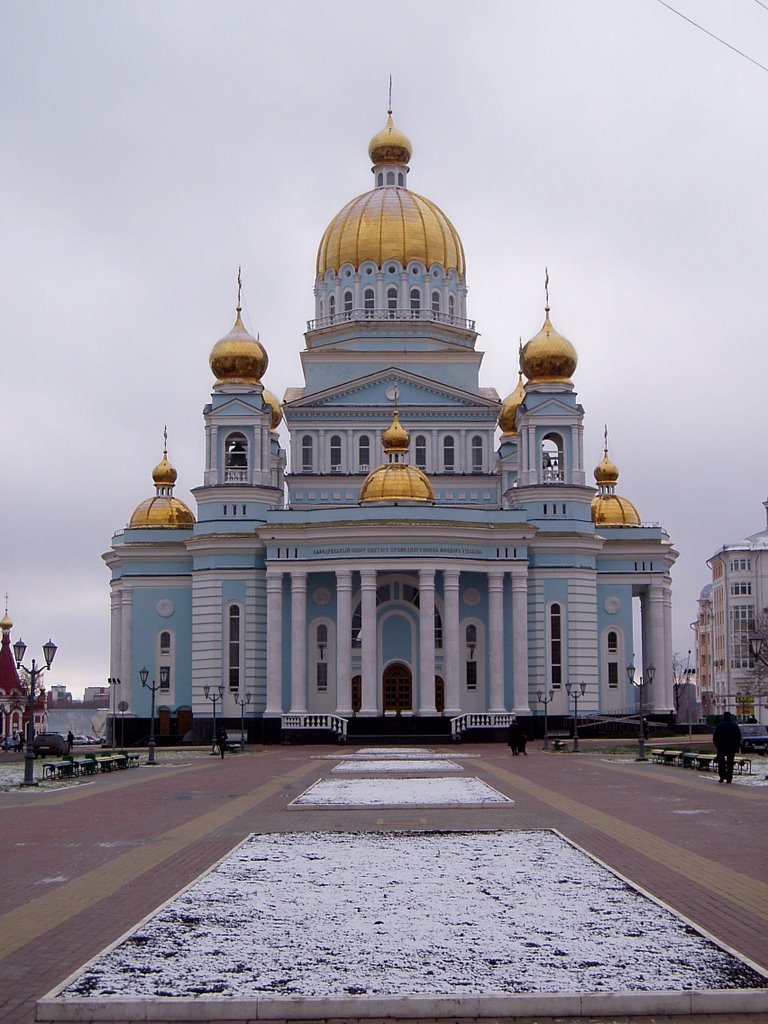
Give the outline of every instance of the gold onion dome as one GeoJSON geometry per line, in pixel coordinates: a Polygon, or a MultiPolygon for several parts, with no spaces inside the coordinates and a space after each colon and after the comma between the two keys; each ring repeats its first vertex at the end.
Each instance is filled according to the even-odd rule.
{"type": "Polygon", "coordinates": [[[434,503],[435,499],[431,483],[423,471],[401,460],[409,448],[409,435],[399,422],[398,413],[395,409],[392,424],[384,432],[382,438],[384,449],[390,460],[370,473],[362,485],[359,498],[359,504],[384,503],[434,503]]]}
{"type": "Polygon", "coordinates": [[[395,127],[391,110],[389,110],[385,127],[375,134],[369,144],[369,156],[374,165],[381,163],[408,163],[412,154],[412,147],[409,139],[400,130],[395,127]]]}
{"type": "Polygon", "coordinates": [[[525,397],[525,386],[523,382],[523,373],[520,369],[518,384],[512,393],[504,399],[497,421],[504,437],[517,435],[516,418],[517,410],[522,403],[525,397]]]}
{"type": "Polygon", "coordinates": [[[271,431],[275,432],[283,419],[282,407],[278,398],[270,391],[264,388],[262,392],[262,398],[265,404],[269,406],[272,412],[271,427],[271,431]]]}
{"type": "Polygon", "coordinates": [[[547,382],[569,382],[577,366],[578,358],[574,345],[555,330],[549,317],[550,309],[548,304],[545,308],[545,321],[539,333],[530,340],[522,349],[521,368],[531,384],[547,382]]]}
{"type": "Polygon", "coordinates": [[[6,611],[2,619],[0,619],[0,630],[3,632],[9,632],[12,628],[13,624],[6,609],[6,611]]]}
{"type": "Polygon", "coordinates": [[[164,447],[163,458],[153,471],[152,475],[156,490],[155,496],[144,500],[135,508],[128,526],[133,529],[174,528],[189,528],[195,524],[194,515],[183,501],[174,497],[172,492],[177,476],[177,472],[167,459],[167,451],[164,447]]]}
{"type": "MultiPolygon", "coordinates": [[[[402,186],[384,185],[358,196],[345,205],[330,222],[321,239],[318,249],[316,265],[317,274],[322,276],[329,270],[338,271],[341,266],[348,263],[357,268],[368,259],[380,267],[388,260],[398,260],[403,268],[412,260],[420,261],[428,268],[435,264],[441,264],[446,271],[455,270],[463,277],[466,271],[463,247],[458,233],[446,215],[434,203],[402,186]]],[[[370,141],[369,154],[375,165],[382,162],[407,165],[411,154],[411,145],[407,138],[395,128],[390,111],[386,126],[370,141]]]]}
{"type": "Polygon", "coordinates": [[[640,517],[638,511],[630,501],[615,493],[615,486],[619,476],[619,470],[608,456],[607,429],[603,461],[595,468],[594,474],[599,490],[597,495],[592,499],[591,508],[592,521],[597,526],[640,526],[640,517]]]}
{"type": "Polygon", "coordinates": [[[258,384],[266,371],[268,363],[268,357],[266,351],[259,341],[248,332],[241,319],[241,309],[238,305],[234,325],[228,334],[217,342],[210,354],[209,365],[218,383],[258,384]]]}

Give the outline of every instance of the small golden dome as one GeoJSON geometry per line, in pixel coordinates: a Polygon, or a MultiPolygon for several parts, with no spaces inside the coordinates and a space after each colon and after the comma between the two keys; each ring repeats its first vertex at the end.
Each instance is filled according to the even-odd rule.
{"type": "Polygon", "coordinates": [[[525,386],[523,383],[523,373],[520,369],[518,383],[514,391],[503,401],[501,410],[498,417],[497,422],[502,431],[502,436],[506,437],[517,435],[516,418],[516,414],[517,410],[522,403],[525,397],[525,386]]]}
{"type": "Polygon", "coordinates": [[[386,453],[403,453],[408,451],[410,440],[409,432],[400,424],[398,410],[394,410],[392,423],[384,432],[382,436],[383,447],[386,453]]]}
{"type": "Polygon", "coordinates": [[[592,522],[597,526],[640,526],[640,518],[635,506],[628,500],[618,495],[609,493],[596,495],[592,500],[591,507],[592,522]]]}
{"type": "Polygon", "coordinates": [[[521,360],[522,369],[531,384],[546,382],[569,382],[577,366],[578,358],[574,346],[554,329],[550,320],[549,305],[545,307],[545,322],[540,331],[523,348],[521,360]]]}
{"type": "Polygon", "coordinates": [[[185,528],[195,525],[195,520],[191,511],[181,500],[169,495],[159,495],[145,500],[138,505],[131,516],[129,526],[134,529],[157,528],[185,528]]]}
{"type": "Polygon", "coordinates": [[[12,628],[13,624],[8,615],[7,609],[2,619],[0,619],[0,630],[3,632],[9,632],[12,628]]]}
{"type": "Polygon", "coordinates": [[[258,384],[265,372],[268,364],[268,356],[263,346],[245,329],[240,316],[241,310],[238,305],[236,320],[230,332],[216,343],[209,356],[209,365],[218,383],[258,384]]]}
{"type": "Polygon", "coordinates": [[[431,484],[425,473],[416,467],[404,463],[394,462],[379,467],[371,472],[363,483],[359,499],[360,505],[379,501],[383,503],[404,502],[434,503],[435,499],[431,484]]]}
{"type": "Polygon", "coordinates": [[[167,453],[164,449],[162,461],[154,468],[152,474],[153,482],[157,485],[175,485],[178,475],[176,470],[170,463],[167,458],[167,453]]]}
{"type": "Polygon", "coordinates": [[[412,147],[408,138],[394,126],[391,109],[388,113],[386,124],[384,128],[374,135],[369,144],[369,156],[374,165],[381,163],[408,163],[412,154],[412,147]]]}
{"type": "Polygon", "coordinates": [[[607,447],[604,452],[604,457],[600,464],[595,468],[594,473],[595,481],[599,484],[606,484],[611,485],[617,482],[619,475],[619,470],[609,457],[607,447]]]}
{"type": "Polygon", "coordinates": [[[262,394],[262,398],[265,404],[271,407],[272,412],[271,431],[275,432],[283,419],[283,414],[281,405],[279,399],[271,392],[264,388],[262,394]]]}

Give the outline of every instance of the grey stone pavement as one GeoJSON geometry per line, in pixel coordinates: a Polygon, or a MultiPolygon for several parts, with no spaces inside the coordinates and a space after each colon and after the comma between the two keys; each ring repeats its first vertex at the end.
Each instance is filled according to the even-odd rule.
{"type": "MultiPolygon", "coordinates": [[[[287,804],[315,780],[328,774],[335,763],[316,756],[351,752],[349,748],[304,746],[256,747],[223,759],[201,756],[182,764],[158,751],[158,764],[34,790],[0,791],[1,868],[0,881],[0,1024],[28,1024],[35,1019],[35,1001],[206,869],[250,833],[282,831],[512,828],[554,828],[753,962],[768,971],[768,786],[717,785],[717,780],[686,769],[633,761],[634,747],[612,758],[587,740],[579,754],[544,752],[540,743],[528,744],[529,756],[512,758],[506,746],[490,744],[431,747],[442,753],[478,754],[465,768],[515,800],[503,808],[288,810],[287,804]]],[[[768,1019],[766,1014],[598,1018],[604,1024],[757,1024],[768,1019]]],[[[577,1018],[517,1018],[517,1024],[569,1023],[577,1018]]],[[[768,758],[754,757],[759,775],[768,775],[768,758]]],[[[0,765],[17,755],[2,754],[0,765]]]]}

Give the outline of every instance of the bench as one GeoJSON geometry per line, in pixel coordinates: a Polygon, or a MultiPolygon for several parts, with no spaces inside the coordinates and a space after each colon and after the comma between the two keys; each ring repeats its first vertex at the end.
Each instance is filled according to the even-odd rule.
{"type": "Polygon", "coordinates": [[[140,756],[137,752],[121,751],[118,754],[126,759],[126,767],[137,766],[140,764],[140,756]]]}
{"type": "Polygon", "coordinates": [[[717,759],[715,754],[705,753],[699,753],[696,757],[696,768],[703,771],[715,770],[717,766],[717,759]]]}
{"type": "Polygon", "coordinates": [[[45,763],[43,767],[43,778],[47,777],[53,779],[70,778],[74,776],[75,772],[74,763],[70,760],[65,760],[61,761],[54,761],[45,763]]]}
{"type": "Polygon", "coordinates": [[[665,749],[663,752],[663,763],[670,765],[679,765],[684,752],[678,749],[665,749]]]}
{"type": "Polygon", "coordinates": [[[556,751],[567,751],[568,749],[567,743],[562,739],[554,739],[552,743],[553,749],[556,751]]]}
{"type": "Polygon", "coordinates": [[[694,769],[697,767],[697,759],[699,755],[695,752],[683,752],[680,762],[683,767],[694,769]]]}
{"type": "Polygon", "coordinates": [[[657,763],[663,763],[665,751],[663,748],[653,748],[650,752],[653,761],[657,763]]]}

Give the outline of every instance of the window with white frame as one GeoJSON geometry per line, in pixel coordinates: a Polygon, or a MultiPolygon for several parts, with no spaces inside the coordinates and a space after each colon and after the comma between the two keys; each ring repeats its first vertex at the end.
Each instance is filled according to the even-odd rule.
{"type": "Polygon", "coordinates": [[[370,439],[369,435],[361,435],[358,442],[358,467],[361,472],[368,472],[370,464],[370,439]]]}
{"type": "Polygon", "coordinates": [[[483,441],[481,435],[476,435],[472,437],[471,447],[472,457],[472,469],[473,473],[478,473],[482,472],[483,466],[483,441]]]}
{"type": "Polygon", "coordinates": [[[314,455],[313,450],[313,439],[311,435],[304,435],[302,438],[302,472],[312,472],[313,468],[314,455]]]}
{"type": "Polygon", "coordinates": [[[550,686],[555,689],[560,689],[562,685],[563,655],[562,642],[562,612],[560,603],[554,603],[550,606],[549,619],[549,662],[550,686]]]}
{"type": "Polygon", "coordinates": [[[225,453],[225,472],[224,477],[226,483],[246,483],[248,478],[248,444],[245,435],[240,432],[233,432],[226,437],[224,449],[225,453]]]}
{"type": "Polygon", "coordinates": [[[449,473],[453,473],[455,468],[455,444],[453,436],[446,436],[443,440],[443,464],[444,472],[449,473]]]}
{"type": "Polygon", "coordinates": [[[423,435],[417,435],[415,439],[415,466],[423,471],[426,470],[427,463],[426,452],[426,437],[423,435]]]}
{"type": "Polygon", "coordinates": [[[342,451],[341,444],[341,437],[338,435],[332,435],[330,439],[330,464],[331,472],[337,473],[341,471],[341,455],[342,451]]]}
{"type": "Polygon", "coordinates": [[[234,692],[239,692],[241,671],[241,608],[237,605],[231,605],[228,610],[226,627],[227,631],[227,672],[229,691],[234,692]]]}
{"type": "Polygon", "coordinates": [[[170,691],[173,672],[174,655],[173,644],[173,634],[168,630],[163,630],[159,633],[158,640],[158,661],[157,678],[160,679],[160,692],[166,692],[170,691]],[[167,674],[162,670],[167,670],[167,674]]]}

